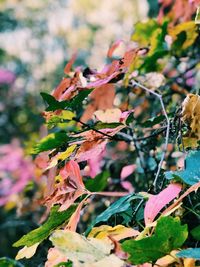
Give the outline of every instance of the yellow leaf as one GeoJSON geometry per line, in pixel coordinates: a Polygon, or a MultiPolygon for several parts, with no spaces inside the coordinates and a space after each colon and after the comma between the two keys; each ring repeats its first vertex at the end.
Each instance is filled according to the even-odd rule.
{"type": "Polygon", "coordinates": [[[69,147],[68,147],[66,151],[64,152],[59,153],[59,154],[54,157],[53,158],[50,164],[47,168],[46,170],[51,168],[57,165],[58,161],[60,160],[62,161],[68,158],[74,151],[77,146],[78,145],[73,145],[69,147]]]}
{"type": "Polygon", "coordinates": [[[182,32],[185,32],[186,34],[186,39],[182,46],[183,49],[185,49],[192,45],[197,37],[198,36],[197,29],[196,25],[194,21],[188,21],[190,22],[185,22],[177,25],[177,26],[174,27],[169,29],[169,35],[171,35],[174,41],[176,40],[178,35],[182,32]]]}
{"type": "Polygon", "coordinates": [[[62,113],[61,118],[65,120],[70,120],[75,117],[75,113],[71,111],[67,110],[63,110],[62,113]]]}
{"type": "Polygon", "coordinates": [[[93,237],[99,239],[106,239],[109,237],[107,236],[112,236],[114,239],[118,241],[125,238],[134,236],[138,236],[140,233],[140,232],[131,228],[126,227],[122,225],[118,225],[114,227],[113,227],[106,225],[102,225],[98,227],[94,227],[89,234],[88,237],[93,237]]]}
{"type": "Polygon", "coordinates": [[[15,258],[17,260],[24,258],[30,259],[28,258],[30,258],[34,255],[39,244],[39,242],[35,244],[34,245],[29,247],[25,246],[20,250],[18,252],[15,258]]]}

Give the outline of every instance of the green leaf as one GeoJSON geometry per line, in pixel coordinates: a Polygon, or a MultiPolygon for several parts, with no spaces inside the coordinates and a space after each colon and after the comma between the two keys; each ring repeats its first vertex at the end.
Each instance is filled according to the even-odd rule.
{"type": "Polygon", "coordinates": [[[191,230],[191,234],[196,240],[200,241],[200,225],[196,227],[191,230]]]}
{"type": "Polygon", "coordinates": [[[60,109],[64,109],[69,106],[68,105],[69,101],[62,101],[60,102],[56,100],[53,96],[44,92],[41,92],[40,94],[42,97],[44,101],[48,106],[47,105],[46,111],[55,111],[60,109]]]}
{"type": "Polygon", "coordinates": [[[185,182],[186,184],[193,185],[198,182],[200,181],[200,163],[199,165],[200,159],[200,150],[198,151],[190,151],[187,156],[185,162],[185,170],[181,171],[173,171],[165,172],[165,177],[170,180],[177,177],[177,176],[181,178],[181,180],[185,182]]]}
{"type": "Polygon", "coordinates": [[[48,106],[46,109],[46,111],[55,111],[61,109],[61,110],[68,109],[75,111],[77,111],[82,105],[83,100],[91,93],[93,89],[86,89],[88,90],[83,90],[78,93],[78,95],[73,98],[69,100],[58,102],[53,96],[43,92],[42,91],[41,95],[44,101],[48,106]]]}
{"type": "Polygon", "coordinates": [[[24,267],[24,265],[19,262],[12,259],[6,257],[2,257],[1,259],[0,257],[0,267],[24,267]]]}
{"type": "Polygon", "coordinates": [[[108,177],[109,179],[110,173],[107,171],[105,171],[99,174],[93,179],[88,179],[85,183],[86,188],[90,191],[92,192],[96,192],[103,191],[107,185],[108,177]]]}
{"type": "Polygon", "coordinates": [[[69,103],[69,107],[74,111],[74,110],[78,112],[79,110],[83,105],[82,103],[84,99],[88,97],[88,95],[94,90],[92,89],[88,89],[86,90],[80,91],[77,96],[76,96],[72,99],[71,99],[69,103]]]}
{"type": "Polygon", "coordinates": [[[143,127],[151,127],[155,125],[160,123],[161,122],[165,119],[165,116],[161,115],[159,116],[157,116],[149,119],[143,123],[142,124],[143,127]]]}
{"type": "Polygon", "coordinates": [[[159,219],[157,225],[155,229],[155,233],[150,237],[146,237],[140,240],[129,240],[122,243],[122,249],[130,255],[129,259],[131,263],[136,264],[141,264],[147,262],[154,261],[170,253],[174,249],[180,248],[187,238],[188,234],[187,225],[180,225],[180,218],[167,217],[163,217],[159,219]]]}
{"type": "Polygon", "coordinates": [[[69,141],[73,139],[69,137],[66,134],[66,132],[58,132],[56,133],[52,133],[48,135],[42,139],[40,141],[33,149],[33,153],[37,154],[38,153],[45,151],[51,150],[59,147],[65,144],[69,141]]]}
{"type": "Polygon", "coordinates": [[[176,254],[176,256],[185,258],[192,258],[198,260],[200,260],[200,248],[188,248],[190,249],[186,249],[181,251],[176,254]]]}
{"type": "Polygon", "coordinates": [[[114,129],[118,127],[118,126],[122,126],[124,124],[120,123],[114,123],[116,122],[110,123],[105,123],[99,122],[93,126],[96,130],[99,130],[107,128],[112,129],[114,129]]]}
{"type": "MultiPolygon", "coordinates": [[[[142,200],[143,198],[142,196],[138,194],[129,194],[129,195],[122,197],[116,201],[110,206],[102,213],[96,217],[96,218],[87,229],[86,231],[86,235],[88,235],[88,234],[95,225],[101,222],[107,222],[112,216],[124,214],[122,213],[125,212],[130,209],[131,209],[131,216],[133,212],[132,208],[131,203],[133,200],[142,200]]],[[[132,219],[132,216],[131,217],[132,219]]]]}
{"type": "Polygon", "coordinates": [[[32,231],[25,235],[20,239],[12,245],[15,247],[24,246],[25,246],[29,247],[39,242],[39,243],[46,239],[55,229],[63,224],[63,223],[68,221],[76,209],[77,205],[73,205],[68,209],[64,211],[60,212],[58,211],[59,207],[60,206],[56,206],[52,207],[49,218],[48,219],[45,223],[38,228],[32,231]]]}
{"type": "Polygon", "coordinates": [[[72,262],[70,261],[66,262],[61,262],[58,264],[53,267],[72,267],[72,262]]]}
{"type": "Polygon", "coordinates": [[[135,24],[135,27],[134,32],[131,38],[134,41],[138,42],[140,45],[145,46],[149,45],[149,41],[152,35],[155,31],[155,30],[159,28],[159,26],[156,20],[151,19],[146,22],[139,22],[135,24]]]}

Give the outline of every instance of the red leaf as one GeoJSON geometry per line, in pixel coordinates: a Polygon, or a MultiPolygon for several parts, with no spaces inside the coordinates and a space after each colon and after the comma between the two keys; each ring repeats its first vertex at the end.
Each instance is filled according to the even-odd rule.
{"type": "Polygon", "coordinates": [[[80,175],[80,171],[79,164],[72,160],[68,162],[67,162],[65,166],[60,170],[60,182],[55,184],[53,193],[44,200],[47,206],[51,206],[55,204],[61,204],[60,211],[66,210],[68,208],[74,203],[76,199],[87,192],[83,183],[81,173],[80,175]]]}
{"type": "Polygon", "coordinates": [[[64,69],[64,73],[67,74],[71,71],[72,66],[74,63],[76,59],[77,55],[77,53],[74,53],[69,61],[66,65],[64,69]]]}

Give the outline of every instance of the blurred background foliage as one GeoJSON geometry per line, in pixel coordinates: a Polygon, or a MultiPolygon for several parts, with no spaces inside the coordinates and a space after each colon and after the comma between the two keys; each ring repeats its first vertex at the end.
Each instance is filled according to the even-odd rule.
{"type": "MultiPolygon", "coordinates": [[[[23,170],[21,163],[32,160],[19,148],[26,146],[26,150],[42,133],[41,126],[43,122],[40,112],[45,110],[39,93],[43,91],[50,92],[58,83],[63,75],[63,69],[67,61],[76,50],[78,54],[76,65],[88,65],[95,69],[103,66],[108,47],[114,40],[121,39],[128,43],[133,29],[133,23],[146,18],[148,13],[154,17],[159,9],[154,0],[116,0],[110,1],[104,0],[100,1],[86,0],[33,0],[0,0],[0,109],[0,160],[9,166],[9,159],[17,164],[10,167],[0,165],[0,198],[4,199],[9,192],[4,192],[5,183],[13,179],[19,182],[23,170]],[[18,147],[19,153],[12,158],[10,152],[18,147]],[[14,142],[17,147],[12,147],[14,142]]],[[[37,174],[33,171],[29,175],[30,182],[23,193],[15,192],[8,205],[0,209],[0,234],[1,238],[0,257],[5,256],[14,258],[16,254],[16,249],[11,249],[13,243],[21,236],[37,226],[39,217],[38,213],[33,214],[30,209],[34,210],[38,203],[30,203],[38,185],[30,181],[37,179],[37,174]],[[22,206],[28,209],[21,210],[22,206]]],[[[45,245],[38,256],[40,264],[45,245]]],[[[34,266],[39,266],[36,256],[34,266]]]]}

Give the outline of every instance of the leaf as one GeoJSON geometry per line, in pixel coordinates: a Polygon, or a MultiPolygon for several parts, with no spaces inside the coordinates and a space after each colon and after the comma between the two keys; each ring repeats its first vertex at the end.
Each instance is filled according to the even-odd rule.
{"type": "Polygon", "coordinates": [[[196,240],[200,241],[200,225],[192,229],[190,233],[191,233],[191,234],[196,240]]]}
{"type": "Polygon", "coordinates": [[[199,141],[200,139],[200,123],[199,125],[200,117],[200,96],[192,94],[188,94],[186,98],[184,100],[182,104],[182,120],[186,123],[187,123],[190,128],[189,133],[188,131],[189,136],[196,137],[199,141]]]}
{"type": "Polygon", "coordinates": [[[200,180],[200,164],[199,166],[200,158],[200,151],[190,151],[187,156],[185,162],[185,170],[181,171],[171,171],[165,172],[165,177],[168,179],[172,179],[178,177],[180,177],[186,184],[193,185],[199,182],[200,180]]]}
{"type": "Polygon", "coordinates": [[[181,32],[185,32],[186,36],[186,38],[184,42],[183,42],[181,47],[182,49],[186,49],[192,45],[196,39],[198,35],[197,30],[197,26],[196,26],[194,21],[189,21],[176,25],[176,26],[169,29],[169,36],[170,34],[175,41],[177,37],[181,32]]]}
{"type": "Polygon", "coordinates": [[[134,264],[140,264],[151,261],[154,261],[170,253],[174,249],[181,247],[184,242],[187,238],[188,234],[187,225],[180,225],[180,218],[167,217],[163,217],[158,220],[155,230],[155,233],[150,237],[146,237],[140,240],[130,240],[122,242],[122,249],[126,252],[130,254],[129,261],[134,264]]]}
{"type": "Polygon", "coordinates": [[[16,261],[12,259],[6,257],[2,257],[1,259],[0,257],[0,267],[24,267],[24,265],[19,262],[16,261]]]}
{"type": "Polygon", "coordinates": [[[113,227],[106,225],[100,225],[102,226],[92,228],[91,232],[89,233],[88,238],[93,237],[99,239],[108,239],[108,236],[110,236],[114,238],[115,240],[119,241],[119,240],[134,236],[138,236],[140,233],[140,232],[131,228],[126,227],[122,225],[118,225],[114,227],[113,227]]]}
{"type": "Polygon", "coordinates": [[[91,120],[92,116],[96,110],[102,110],[106,109],[113,108],[113,103],[115,95],[115,89],[113,84],[105,84],[94,89],[90,96],[91,101],[92,102],[88,104],[81,118],[82,123],[83,122],[87,122],[90,118],[91,120]]]}
{"type": "Polygon", "coordinates": [[[52,133],[48,135],[42,139],[40,141],[34,148],[33,151],[35,153],[39,153],[45,151],[51,150],[59,147],[65,144],[66,145],[68,141],[75,140],[72,138],[67,136],[66,132],[58,132],[56,133],[52,133]]]}
{"type": "Polygon", "coordinates": [[[50,248],[48,251],[47,257],[47,261],[45,263],[45,267],[56,267],[61,266],[59,267],[67,266],[72,267],[72,266],[67,264],[70,262],[67,263],[68,260],[66,256],[62,254],[59,250],[53,247],[54,248],[50,248]],[[63,265],[60,263],[65,262],[66,262],[65,264],[67,265],[63,265]]]}
{"type": "Polygon", "coordinates": [[[94,238],[87,239],[79,234],[75,232],[63,230],[57,230],[51,235],[50,239],[55,247],[63,253],[68,259],[77,264],[76,266],[92,267],[93,266],[102,266],[99,264],[104,264],[105,267],[113,266],[118,267],[122,267],[125,262],[122,261],[113,254],[110,254],[113,246],[112,243],[101,240],[94,238]]]}
{"type": "Polygon", "coordinates": [[[141,200],[144,198],[140,195],[134,194],[130,194],[123,197],[116,201],[102,213],[96,217],[96,218],[87,229],[86,231],[86,235],[88,234],[95,225],[101,222],[107,222],[112,216],[119,215],[128,210],[129,209],[131,209],[131,215],[133,212],[131,202],[134,200],[141,200]]]}
{"type": "Polygon", "coordinates": [[[99,110],[95,111],[94,114],[96,118],[100,121],[104,123],[112,123],[119,122],[120,120],[121,114],[122,114],[121,110],[117,108],[112,108],[114,109],[99,110]]]}
{"type": "Polygon", "coordinates": [[[39,243],[40,242],[36,243],[33,245],[28,247],[26,246],[24,247],[20,250],[18,252],[15,259],[18,260],[23,259],[21,258],[26,258],[28,259],[32,257],[35,253],[39,244],[39,243]]]}
{"type": "Polygon", "coordinates": [[[69,106],[68,105],[69,101],[62,101],[60,102],[56,100],[53,96],[44,92],[41,92],[40,94],[42,97],[44,101],[48,106],[47,105],[46,111],[55,111],[60,109],[64,109],[69,106]]]}
{"type": "Polygon", "coordinates": [[[165,116],[161,115],[159,116],[153,117],[149,119],[140,125],[142,125],[144,127],[151,127],[162,122],[165,118],[165,116]]]}
{"type": "Polygon", "coordinates": [[[93,89],[86,89],[88,90],[83,90],[78,93],[78,95],[73,98],[69,101],[69,107],[74,111],[79,112],[80,108],[82,108],[83,104],[82,102],[87,98],[90,93],[92,93],[93,89]]]}
{"type": "Polygon", "coordinates": [[[187,148],[195,149],[200,146],[199,141],[197,137],[183,137],[182,140],[182,142],[185,150],[187,148]]]}
{"type": "Polygon", "coordinates": [[[54,191],[44,199],[46,205],[51,207],[52,206],[56,204],[61,204],[59,211],[67,210],[76,200],[78,198],[84,194],[88,194],[88,192],[85,187],[83,182],[78,163],[73,160],[69,160],[65,165],[60,171],[58,176],[57,176],[55,180],[56,184],[54,186],[54,191]]]}
{"type": "Polygon", "coordinates": [[[98,192],[102,191],[106,188],[108,179],[110,176],[110,175],[109,171],[103,171],[103,172],[99,174],[93,179],[89,179],[85,182],[85,186],[89,191],[94,192],[98,192]]]}
{"type": "Polygon", "coordinates": [[[51,118],[46,119],[46,124],[48,125],[48,129],[52,129],[54,127],[58,124],[60,123],[64,123],[72,120],[76,115],[75,113],[69,110],[62,110],[62,112],[58,115],[54,115],[49,117],[51,118]]]}
{"type": "Polygon", "coordinates": [[[50,163],[48,167],[45,169],[48,169],[54,167],[58,164],[59,161],[63,161],[67,159],[74,151],[76,149],[77,145],[71,145],[73,146],[69,146],[66,151],[59,153],[54,157],[52,158],[50,163]]]}
{"type": "Polygon", "coordinates": [[[122,40],[118,40],[114,42],[110,47],[107,53],[107,57],[110,58],[112,58],[114,52],[120,45],[123,41],[122,40]]]}
{"type": "Polygon", "coordinates": [[[123,125],[122,123],[112,122],[114,123],[109,123],[97,122],[94,126],[94,127],[96,130],[107,129],[114,129],[120,126],[124,126],[123,125]]]}
{"type": "Polygon", "coordinates": [[[67,74],[71,71],[72,66],[74,63],[76,59],[77,55],[77,53],[74,53],[69,61],[66,65],[64,69],[64,73],[67,74]]]}
{"type": "Polygon", "coordinates": [[[161,210],[163,208],[171,201],[178,196],[182,188],[181,184],[170,184],[170,185],[159,193],[159,194],[151,196],[150,197],[145,206],[144,213],[145,225],[151,224],[154,220],[155,218],[161,210]]]}
{"type": "Polygon", "coordinates": [[[175,255],[182,258],[192,258],[198,260],[200,260],[200,248],[187,248],[189,249],[182,250],[175,255]]]}
{"type": "Polygon", "coordinates": [[[88,90],[83,90],[78,93],[78,95],[69,100],[61,101],[60,102],[56,100],[53,96],[43,92],[41,95],[43,99],[48,105],[48,106],[46,109],[46,111],[53,111],[60,110],[69,109],[73,111],[78,111],[84,99],[91,93],[93,89],[86,89],[88,90]]]}
{"type": "Polygon", "coordinates": [[[149,44],[149,41],[153,33],[159,26],[156,20],[151,19],[146,22],[139,22],[135,24],[135,27],[134,32],[131,38],[132,40],[137,42],[141,45],[146,46],[149,44]]]}
{"type": "Polygon", "coordinates": [[[64,223],[67,222],[75,210],[77,205],[73,205],[67,210],[62,212],[58,212],[59,206],[56,206],[52,207],[49,218],[48,219],[45,223],[38,228],[32,231],[25,235],[20,239],[12,245],[15,247],[24,246],[30,247],[37,243],[40,243],[48,237],[56,228],[60,226],[64,223]]]}

